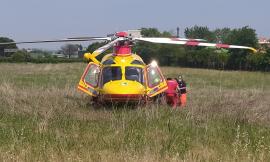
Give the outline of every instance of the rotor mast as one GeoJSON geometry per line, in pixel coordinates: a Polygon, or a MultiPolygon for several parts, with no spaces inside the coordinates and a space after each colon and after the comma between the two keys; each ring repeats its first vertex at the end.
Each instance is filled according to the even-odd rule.
{"type": "MultiPolygon", "coordinates": [[[[132,50],[132,45],[130,44],[132,44],[130,40],[126,39],[125,39],[121,41],[119,41],[114,45],[113,50],[114,55],[121,56],[126,55],[130,55],[132,50]]],[[[128,38],[128,33],[126,32],[118,32],[115,34],[117,37],[128,38]]]]}

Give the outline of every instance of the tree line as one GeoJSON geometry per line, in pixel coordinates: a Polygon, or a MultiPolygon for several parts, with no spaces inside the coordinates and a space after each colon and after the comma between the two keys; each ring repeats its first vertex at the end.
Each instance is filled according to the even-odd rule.
{"type": "MultiPolygon", "coordinates": [[[[43,63],[53,63],[76,62],[80,62],[84,61],[83,58],[83,48],[81,45],[77,44],[65,44],[57,51],[51,51],[39,49],[28,49],[30,50],[22,49],[18,49],[18,48],[15,43],[10,45],[0,45],[0,62],[22,62],[43,63]],[[8,50],[9,52],[5,51],[8,50]]],[[[5,37],[0,37],[0,42],[14,42],[13,40],[5,37]]]]}
{"type": "MultiPolygon", "coordinates": [[[[148,63],[153,60],[157,60],[161,66],[178,66],[202,68],[224,69],[231,70],[253,70],[270,71],[270,49],[268,45],[259,45],[257,36],[255,30],[247,26],[236,29],[224,28],[212,30],[205,26],[193,26],[185,29],[184,33],[186,38],[195,39],[204,39],[208,42],[230,44],[253,47],[260,50],[256,53],[252,53],[250,50],[238,49],[229,49],[201,47],[161,44],[156,44],[145,42],[137,42],[133,48],[133,52],[139,54],[147,64],[148,63]]],[[[15,59],[24,61],[35,60],[34,62],[39,62],[41,58],[37,59],[37,58],[34,59],[25,52],[21,52],[21,51],[11,54],[9,58],[4,58],[3,55],[4,47],[0,45],[0,61],[15,59]]],[[[167,31],[162,32],[155,28],[141,28],[143,37],[175,37],[175,34],[167,31]]],[[[96,49],[105,44],[107,42],[96,42],[89,45],[87,51],[92,52],[96,49]]],[[[61,48],[68,57],[70,57],[75,48],[69,45],[65,45],[61,48]]],[[[9,42],[14,40],[7,38],[0,38],[0,42],[9,42]]],[[[55,58],[45,54],[45,60],[52,60],[57,58],[55,58]]],[[[17,48],[16,45],[9,45],[8,48],[17,48]]],[[[107,51],[112,53],[112,50],[107,51]]],[[[49,62],[47,61],[40,61],[41,62],[49,62]]]]}
{"type": "MultiPolygon", "coordinates": [[[[255,49],[260,49],[258,53],[254,53],[250,50],[236,49],[223,49],[200,47],[182,46],[176,45],[154,44],[143,42],[139,42],[136,46],[134,50],[142,56],[148,62],[152,59],[157,59],[162,66],[183,66],[190,67],[223,69],[236,70],[269,70],[270,66],[270,51],[269,47],[265,46],[263,47],[258,44],[258,39],[255,30],[250,28],[246,26],[238,29],[232,29],[228,28],[218,29],[212,31],[207,27],[195,26],[190,28],[186,28],[184,33],[186,38],[197,39],[204,39],[209,42],[230,44],[254,47],[255,49]]],[[[166,32],[161,32],[154,28],[142,28],[142,34],[146,37],[173,37],[173,34],[166,32]]]]}
{"type": "MultiPolygon", "coordinates": [[[[138,54],[148,63],[152,60],[157,60],[161,66],[178,66],[202,68],[224,69],[231,70],[253,70],[270,71],[270,48],[266,45],[259,45],[257,36],[255,30],[247,26],[241,28],[235,29],[226,28],[211,30],[207,27],[203,26],[195,26],[190,28],[186,28],[184,32],[186,38],[195,39],[204,39],[208,42],[229,44],[253,47],[260,50],[256,54],[249,50],[241,49],[229,49],[201,47],[161,44],[156,44],[145,42],[137,42],[132,51],[138,54]]],[[[167,31],[161,32],[156,28],[141,28],[143,37],[175,37],[174,34],[167,31]]],[[[88,51],[92,52],[96,49],[104,44],[104,42],[98,42],[90,45],[89,44],[88,51]]]]}

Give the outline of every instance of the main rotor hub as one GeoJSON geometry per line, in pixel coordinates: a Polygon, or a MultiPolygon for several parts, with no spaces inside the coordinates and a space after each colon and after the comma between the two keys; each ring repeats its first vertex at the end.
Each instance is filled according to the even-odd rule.
{"type": "Polygon", "coordinates": [[[120,41],[115,44],[114,47],[114,54],[118,56],[122,56],[131,55],[132,47],[132,43],[128,40],[123,40],[125,41],[120,41]]]}
{"type": "Polygon", "coordinates": [[[126,32],[117,32],[115,35],[118,37],[128,37],[128,33],[126,32]]]}

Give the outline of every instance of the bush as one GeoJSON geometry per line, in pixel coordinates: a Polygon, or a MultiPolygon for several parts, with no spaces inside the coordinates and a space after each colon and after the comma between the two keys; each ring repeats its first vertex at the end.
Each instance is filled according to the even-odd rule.
{"type": "Polygon", "coordinates": [[[59,58],[51,56],[41,57],[43,56],[34,57],[30,57],[32,56],[28,53],[23,51],[19,51],[15,53],[10,57],[0,57],[0,62],[4,62],[15,63],[23,62],[40,63],[65,63],[80,62],[84,62],[85,60],[81,58],[69,58],[71,59],[65,58],[59,58]]]}
{"type": "Polygon", "coordinates": [[[11,56],[12,61],[17,62],[28,62],[32,59],[31,58],[30,54],[25,51],[19,51],[15,53],[11,56]]]}

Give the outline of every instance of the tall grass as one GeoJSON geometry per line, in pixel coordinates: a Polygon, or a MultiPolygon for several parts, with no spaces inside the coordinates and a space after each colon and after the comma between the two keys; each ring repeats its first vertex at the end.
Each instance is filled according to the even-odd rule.
{"type": "Polygon", "coordinates": [[[0,64],[0,161],[7,161],[267,161],[270,157],[270,130],[269,126],[270,120],[270,74],[257,72],[223,71],[182,68],[172,68],[166,67],[162,68],[166,76],[174,77],[181,73],[188,83],[188,105],[185,109],[173,110],[167,106],[153,105],[132,109],[127,106],[108,109],[103,107],[95,108],[90,104],[89,97],[76,91],[76,85],[86,64],[73,63],[71,64],[0,64]]]}

